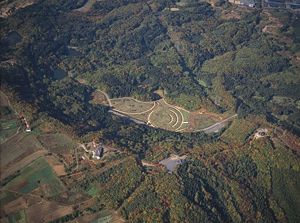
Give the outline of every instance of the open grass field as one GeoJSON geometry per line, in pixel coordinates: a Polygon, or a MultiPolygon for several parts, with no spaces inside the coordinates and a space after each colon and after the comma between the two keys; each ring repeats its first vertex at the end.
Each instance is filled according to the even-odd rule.
{"type": "Polygon", "coordinates": [[[200,130],[212,125],[223,119],[219,115],[200,112],[191,112],[187,110],[180,107],[169,104],[164,98],[160,100],[151,102],[144,102],[131,98],[119,98],[115,99],[110,99],[111,104],[113,109],[112,110],[129,117],[143,122],[153,127],[165,129],[170,131],[187,132],[191,132],[200,130]]]}
{"type": "Polygon", "coordinates": [[[189,118],[190,118],[189,121],[190,125],[189,126],[190,129],[196,129],[196,130],[205,128],[214,124],[219,120],[215,118],[208,114],[206,114],[192,113],[189,118]]]}
{"type": "Polygon", "coordinates": [[[53,171],[50,166],[44,158],[39,158],[36,160],[21,171],[20,175],[19,175],[4,186],[4,190],[16,191],[25,194],[31,192],[40,186],[47,185],[47,193],[49,196],[53,196],[57,194],[63,190],[63,186],[62,184],[53,171]]]}
{"type": "Polygon", "coordinates": [[[106,96],[100,91],[95,91],[94,93],[93,91],[92,98],[91,102],[95,104],[98,104],[107,105],[108,107],[109,103],[107,100],[106,96]]]}
{"type": "Polygon", "coordinates": [[[155,104],[154,102],[144,102],[131,98],[118,98],[116,99],[112,99],[110,100],[113,107],[115,111],[116,111],[127,114],[137,114],[146,113],[149,111],[154,108],[155,104]]]}
{"type": "Polygon", "coordinates": [[[245,143],[247,139],[255,130],[258,126],[255,122],[253,122],[250,120],[239,119],[235,119],[230,126],[222,135],[222,139],[227,142],[231,144],[237,145],[241,145],[245,143]]]}
{"type": "Polygon", "coordinates": [[[77,145],[76,144],[71,138],[64,134],[55,133],[53,134],[46,134],[39,136],[38,135],[38,139],[45,148],[51,152],[56,153],[62,154],[66,153],[70,153],[77,145]]]}

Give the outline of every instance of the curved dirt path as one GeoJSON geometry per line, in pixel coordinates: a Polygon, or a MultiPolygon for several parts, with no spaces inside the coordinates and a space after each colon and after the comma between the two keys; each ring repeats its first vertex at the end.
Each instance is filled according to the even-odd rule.
{"type": "Polygon", "coordinates": [[[111,99],[110,99],[108,94],[105,92],[98,89],[95,91],[98,91],[102,93],[102,95],[103,93],[106,98],[108,102],[110,107],[114,107],[113,106],[111,102],[111,99]]]}

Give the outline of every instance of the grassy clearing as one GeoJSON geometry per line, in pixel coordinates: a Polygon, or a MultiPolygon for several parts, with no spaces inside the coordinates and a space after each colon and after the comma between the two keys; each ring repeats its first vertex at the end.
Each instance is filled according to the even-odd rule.
{"type": "Polygon", "coordinates": [[[190,117],[190,123],[189,128],[197,130],[205,128],[212,125],[216,123],[216,120],[211,117],[210,115],[204,114],[192,114],[190,117]]]}
{"type": "Polygon", "coordinates": [[[20,175],[15,178],[6,185],[5,184],[4,189],[8,190],[17,191],[23,193],[28,193],[32,191],[42,185],[47,184],[49,187],[49,192],[50,196],[53,196],[59,193],[63,189],[63,185],[62,184],[44,158],[39,158],[29,165],[24,169],[21,171],[20,175]]]}
{"type": "Polygon", "coordinates": [[[108,102],[106,97],[103,93],[99,91],[95,91],[94,93],[93,91],[92,98],[91,102],[95,104],[100,104],[109,106],[109,102],[108,102]]]}
{"type": "Polygon", "coordinates": [[[64,134],[54,133],[56,134],[45,134],[38,137],[39,140],[46,149],[54,153],[61,153],[59,154],[69,153],[76,145],[76,144],[71,138],[64,134]]]}
{"type": "Polygon", "coordinates": [[[161,106],[159,106],[151,115],[149,118],[150,123],[156,127],[167,129],[171,130],[172,129],[172,125],[176,120],[176,118],[174,114],[173,114],[169,111],[163,107],[161,106]],[[172,120],[171,116],[175,117],[174,118],[174,121],[170,123],[172,120]],[[169,123],[171,124],[168,124],[169,123]]]}
{"type": "Polygon", "coordinates": [[[222,139],[231,144],[237,145],[241,145],[245,143],[247,138],[251,135],[258,126],[253,122],[249,120],[243,119],[235,119],[228,129],[223,133],[222,138],[222,139]]]}
{"type": "Polygon", "coordinates": [[[136,114],[145,112],[149,110],[154,106],[154,102],[144,102],[138,101],[132,98],[120,98],[118,99],[111,99],[111,102],[115,110],[126,114],[127,113],[134,113],[136,114]]]}
{"type": "Polygon", "coordinates": [[[164,99],[154,102],[141,102],[136,100],[132,98],[121,98],[117,99],[112,99],[111,102],[113,106],[115,111],[126,114],[128,116],[138,120],[142,121],[151,125],[155,127],[164,129],[172,131],[192,131],[202,129],[214,124],[220,120],[214,117],[218,115],[206,114],[192,113],[182,108],[168,104],[164,99]]]}

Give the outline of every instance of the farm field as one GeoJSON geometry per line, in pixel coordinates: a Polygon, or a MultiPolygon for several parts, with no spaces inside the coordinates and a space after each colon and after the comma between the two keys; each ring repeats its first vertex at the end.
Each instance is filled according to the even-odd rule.
{"type": "Polygon", "coordinates": [[[19,127],[19,123],[14,119],[7,119],[1,118],[0,123],[0,143],[2,143],[10,137],[14,135],[17,131],[19,127]]]}
{"type": "Polygon", "coordinates": [[[12,162],[22,159],[26,156],[27,156],[37,151],[42,149],[43,147],[33,134],[29,133],[22,132],[14,136],[1,145],[0,158],[1,167],[3,167],[7,165],[12,162]]]}
{"type": "Polygon", "coordinates": [[[20,174],[3,187],[4,190],[13,191],[17,191],[17,192],[26,194],[31,192],[39,187],[44,186],[45,191],[42,191],[49,197],[53,196],[57,194],[63,190],[63,186],[62,184],[44,158],[39,158],[36,160],[21,171],[20,174]]]}
{"type": "Polygon", "coordinates": [[[1,97],[0,116],[0,143],[2,143],[9,139],[11,137],[17,132],[19,127],[21,126],[16,116],[10,108],[11,107],[5,106],[2,105],[6,103],[3,100],[1,97]]]}
{"type": "Polygon", "coordinates": [[[68,153],[73,150],[74,147],[76,147],[76,144],[72,139],[65,135],[63,134],[56,133],[52,134],[44,134],[40,136],[38,136],[38,139],[45,148],[51,152],[56,153],[65,154],[63,153],[68,153]]]}
{"type": "Polygon", "coordinates": [[[42,202],[34,204],[27,209],[26,210],[26,214],[29,220],[29,222],[49,222],[64,216],[72,213],[73,209],[71,205],[66,206],[64,205],[60,205],[59,203],[55,202],[51,202],[43,200],[42,202]],[[38,211],[42,214],[36,214],[36,210],[40,210],[38,211]]]}

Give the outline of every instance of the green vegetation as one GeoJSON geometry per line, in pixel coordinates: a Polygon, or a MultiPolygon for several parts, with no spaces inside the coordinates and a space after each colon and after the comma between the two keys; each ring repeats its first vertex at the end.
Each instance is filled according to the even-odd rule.
{"type": "Polygon", "coordinates": [[[98,197],[100,201],[105,207],[112,208],[116,208],[120,206],[123,200],[127,198],[135,189],[139,185],[143,178],[141,170],[133,158],[126,158],[123,160],[121,160],[121,163],[110,168],[99,174],[88,176],[73,188],[75,191],[81,190],[94,197],[98,197]]]}
{"type": "Polygon", "coordinates": [[[111,100],[112,105],[114,108],[116,110],[126,114],[127,113],[143,113],[146,111],[151,110],[151,109],[154,105],[154,103],[152,102],[148,102],[136,101],[135,99],[127,98],[121,98],[119,99],[115,99],[111,100]]]}
{"type": "Polygon", "coordinates": [[[49,165],[43,158],[39,158],[29,165],[23,170],[21,172],[18,176],[4,186],[4,189],[15,191],[22,193],[28,193],[40,186],[47,184],[49,187],[49,191],[46,192],[50,196],[54,196],[61,192],[63,188],[62,184],[53,171],[49,165]]]}
{"type": "Polygon", "coordinates": [[[221,136],[223,140],[224,140],[232,145],[241,145],[245,143],[248,138],[252,135],[257,127],[258,127],[256,123],[253,123],[248,120],[240,119],[237,120],[234,120],[228,129],[224,130],[226,131],[221,136]]]}
{"type": "Polygon", "coordinates": [[[54,134],[43,134],[39,136],[38,135],[38,139],[45,148],[51,152],[59,154],[62,154],[69,153],[77,146],[75,142],[69,137],[63,134],[56,133],[54,134]]]}
{"type": "MultiPolygon", "coordinates": [[[[1,168],[21,159],[43,147],[65,159],[70,166],[68,175],[61,176],[64,186],[44,158],[39,158],[3,181],[3,190],[40,196],[53,199],[58,203],[74,205],[73,213],[60,218],[55,222],[64,222],[77,219],[83,215],[94,213],[93,221],[101,208],[118,209],[128,222],[299,222],[299,137],[300,131],[299,50],[299,15],[291,10],[266,10],[241,8],[220,2],[215,8],[207,3],[194,0],[103,0],[99,1],[67,0],[45,0],[16,11],[13,15],[0,19],[0,64],[1,86],[8,95],[15,109],[26,116],[33,128],[31,133],[19,132],[12,140],[4,141],[17,132],[19,124],[9,108],[1,106],[1,168]],[[87,143],[95,139],[118,150],[119,154],[99,161],[95,160],[80,159],[83,151],[79,151],[79,165],[75,168],[74,141],[68,135],[73,136],[78,142],[87,143]],[[129,116],[153,124],[156,128],[135,123],[134,120],[113,114],[107,104],[91,103],[96,89],[104,91],[112,98],[124,98],[111,101],[113,106],[124,113],[143,113],[129,116]],[[174,173],[168,174],[162,167],[145,168],[141,159],[156,163],[172,154],[187,155],[187,159],[174,173]],[[204,128],[236,113],[238,117],[222,132],[208,135],[194,130],[204,128]],[[269,128],[268,136],[253,140],[253,134],[259,128],[269,128]],[[80,209],[84,202],[95,202],[90,211],[80,209]],[[156,101],[156,107],[151,110],[154,103],[142,103],[123,97],[131,97],[143,101],[156,101]],[[276,26],[269,33],[265,30],[266,24],[276,26]],[[47,129],[42,123],[51,123],[51,130],[47,129]],[[55,128],[64,129],[63,134],[55,128]],[[178,6],[178,11],[170,9],[178,6]],[[171,104],[166,104],[161,97],[171,104]]],[[[21,211],[7,216],[13,222],[24,219],[27,212],[21,211]]],[[[1,204],[14,200],[17,196],[5,191],[1,198],[1,204]]],[[[110,215],[98,213],[100,222],[111,220],[110,215]]]]}
{"type": "Polygon", "coordinates": [[[297,222],[300,220],[300,216],[297,210],[299,210],[300,206],[300,201],[299,203],[300,198],[299,191],[300,190],[299,177],[300,177],[299,172],[293,170],[289,170],[279,169],[274,168],[273,170],[272,179],[272,186],[274,195],[274,199],[275,198],[286,213],[288,218],[289,222],[297,222]]]}
{"type": "Polygon", "coordinates": [[[17,131],[17,130],[20,126],[20,124],[17,119],[17,118],[13,112],[10,108],[5,106],[1,106],[0,109],[0,143],[2,143],[6,140],[10,138],[9,137],[14,135],[17,131]]]}
{"type": "Polygon", "coordinates": [[[8,222],[11,223],[24,223],[28,222],[26,220],[26,216],[24,211],[19,211],[19,212],[12,214],[8,216],[8,222]]]}

